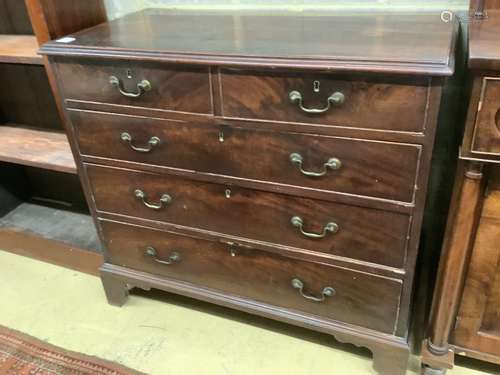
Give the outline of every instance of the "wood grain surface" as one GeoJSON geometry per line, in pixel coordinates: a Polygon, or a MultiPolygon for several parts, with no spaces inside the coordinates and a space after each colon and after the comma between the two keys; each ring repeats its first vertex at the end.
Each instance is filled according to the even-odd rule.
{"type": "Polygon", "coordinates": [[[185,226],[289,247],[309,252],[317,252],[361,260],[396,267],[404,267],[407,236],[410,220],[409,216],[389,212],[302,198],[295,198],[280,194],[269,193],[232,186],[192,181],[173,176],[169,176],[91,165],[86,165],[86,172],[89,177],[97,210],[185,226]],[[322,233],[324,226],[331,221],[336,222],[340,228],[337,233],[330,233],[322,239],[310,239],[301,234],[298,228],[290,224],[293,216],[300,216],[304,221],[304,231],[322,233]],[[159,210],[147,208],[142,201],[133,195],[137,188],[147,194],[147,202],[157,204],[164,193],[171,195],[172,202],[159,210]]]}
{"type": "Polygon", "coordinates": [[[324,191],[334,191],[352,195],[359,195],[411,203],[413,199],[421,150],[421,146],[387,142],[374,142],[363,140],[247,129],[242,122],[239,127],[218,126],[211,122],[166,120],[70,110],[69,115],[74,126],[81,154],[111,159],[119,159],[141,164],[164,166],[192,171],[281,184],[285,188],[290,185],[324,191]],[[290,159],[291,153],[299,153],[303,158],[302,168],[307,172],[325,172],[324,164],[331,158],[337,158],[342,164],[338,170],[327,168],[323,177],[312,177],[304,175],[297,164],[293,164],[290,159]],[[149,148],[149,141],[156,136],[161,142],[147,153],[134,151],[130,146],[149,148]],[[131,142],[124,142],[119,138],[125,131],[131,138],[131,142]]]}
{"type": "Polygon", "coordinates": [[[500,77],[485,77],[482,81],[481,96],[476,119],[472,142],[472,152],[476,152],[482,154],[495,154],[497,157],[500,156],[500,77]]]}
{"type": "Polygon", "coordinates": [[[3,161],[58,171],[77,174],[76,166],[67,138],[66,134],[62,133],[20,127],[11,125],[0,125],[0,160],[3,161]]]}
{"type": "Polygon", "coordinates": [[[43,64],[43,60],[42,56],[37,54],[38,49],[39,47],[35,36],[27,35],[0,35],[0,63],[15,63],[28,64],[41,65],[43,64]]]}
{"type": "Polygon", "coordinates": [[[231,249],[224,244],[133,226],[101,221],[107,242],[110,258],[114,264],[194,283],[235,295],[242,296],[281,307],[306,312],[327,319],[332,319],[358,325],[387,333],[393,333],[397,313],[401,286],[399,281],[374,276],[345,269],[298,261],[247,248],[235,247],[231,249]],[[335,296],[326,297],[324,302],[310,301],[301,296],[299,291],[293,288],[291,282],[293,278],[299,278],[305,285],[304,293],[319,297],[324,287],[330,286],[335,289],[335,296]],[[176,251],[181,259],[170,265],[160,264],[144,253],[149,245],[157,249],[157,259],[165,261],[176,251]]]}
{"type": "Polygon", "coordinates": [[[100,61],[90,60],[74,61],[57,64],[58,71],[67,103],[73,101],[82,101],[115,104],[113,105],[153,108],[164,110],[209,114],[213,112],[211,101],[211,90],[208,69],[183,67],[160,64],[141,64],[124,61],[100,61]],[[151,90],[136,98],[130,98],[123,95],[114,87],[110,83],[110,76],[116,76],[121,82],[125,91],[135,93],[139,92],[137,86],[142,80],[150,81],[151,90]]]}
{"type": "Polygon", "coordinates": [[[349,76],[337,74],[331,74],[280,72],[254,72],[246,70],[224,69],[219,76],[220,81],[222,116],[230,118],[238,118],[332,125],[347,127],[412,132],[423,132],[425,127],[429,92],[431,81],[426,77],[405,77],[393,78],[377,76],[349,76]],[[301,92],[306,109],[323,109],[327,104],[328,97],[338,91],[346,97],[344,103],[332,106],[329,111],[321,114],[309,114],[301,110],[297,104],[290,101],[289,94],[293,91],[301,92]],[[315,80],[319,92],[314,92],[315,80]]]}
{"type": "Polygon", "coordinates": [[[469,27],[469,60],[468,64],[471,69],[493,70],[500,70],[500,46],[498,42],[498,36],[500,33],[500,7],[497,3],[497,9],[487,9],[487,18],[483,19],[478,19],[472,18],[469,27]]]}
{"type": "Polygon", "coordinates": [[[442,75],[451,75],[454,65],[454,36],[458,24],[456,20],[446,23],[433,14],[419,13],[410,14],[396,13],[313,13],[275,12],[266,15],[242,11],[197,12],[193,11],[172,11],[157,9],[147,9],[95,27],[82,33],[74,33],[75,41],[64,45],[54,42],[45,45],[41,52],[53,55],[102,56],[144,60],[152,59],[182,63],[189,62],[213,65],[231,65],[326,69],[442,75]]]}

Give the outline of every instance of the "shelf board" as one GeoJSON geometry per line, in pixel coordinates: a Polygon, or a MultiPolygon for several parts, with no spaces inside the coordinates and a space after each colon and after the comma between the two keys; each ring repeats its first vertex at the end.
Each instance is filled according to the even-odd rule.
{"type": "Polygon", "coordinates": [[[7,124],[0,126],[0,161],[18,164],[62,172],[76,174],[77,171],[75,163],[66,134],[62,133],[40,130],[36,130],[7,124]]]}
{"type": "Polygon", "coordinates": [[[22,64],[43,65],[43,57],[37,54],[39,47],[35,35],[0,35],[0,63],[17,63],[22,64]]]}
{"type": "Polygon", "coordinates": [[[0,230],[9,229],[33,234],[49,240],[58,241],[72,246],[76,248],[94,251],[99,251],[100,247],[96,228],[90,215],[79,212],[75,212],[65,208],[56,208],[33,202],[23,202],[1,218],[0,216],[0,230]]]}

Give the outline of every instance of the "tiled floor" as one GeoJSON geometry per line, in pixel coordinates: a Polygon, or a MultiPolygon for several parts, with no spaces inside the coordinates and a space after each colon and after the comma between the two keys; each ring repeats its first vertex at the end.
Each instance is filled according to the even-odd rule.
{"type": "MultiPolygon", "coordinates": [[[[133,295],[122,309],[107,305],[99,278],[0,251],[0,324],[29,334],[69,350],[81,352],[121,363],[149,374],[168,375],[233,375],[310,375],[336,374],[349,375],[373,374],[369,352],[349,345],[338,344],[330,337],[294,327],[165,293],[138,293],[133,295]]],[[[475,369],[456,366],[449,375],[468,375],[500,372],[498,367],[470,361],[465,364],[475,369]]],[[[411,374],[418,373],[418,363],[413,359],[411,374]]]]}

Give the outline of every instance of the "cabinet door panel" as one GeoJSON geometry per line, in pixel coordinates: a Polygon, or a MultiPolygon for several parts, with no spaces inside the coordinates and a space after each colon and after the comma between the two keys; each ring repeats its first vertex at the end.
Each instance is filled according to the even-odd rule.
{"type": "Polygon", "coordinates": [[[457,324],[454,332],[453,343],[462,347],[495,355],[500,355],[500,224],[500,168],[496,168],[492,174],[487,195],[484,201],[469,268],[466,278],[463,296],[457,319],[457,324]]]}

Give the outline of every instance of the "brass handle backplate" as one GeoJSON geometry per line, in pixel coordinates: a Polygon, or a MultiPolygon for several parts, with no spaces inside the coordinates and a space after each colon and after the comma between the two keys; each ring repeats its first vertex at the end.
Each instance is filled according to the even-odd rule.
{"type": "Polygon", "coordinates": [[[160,199],[160,203],[156,204],[148,202],[146,193],[139,189],[134,190],[134,194],[137,199],[142,201],[145,206],[151,209],[158,210],[162,209],[172,201],[172,197],[168,194],[163,194],[160,199]]]}
{"type": "Polygon", "coordinates": [[[146,147],[138,147],[133,144],[133,140],[131,135],[127,132],[123,132],[122,134],[121,132],[120,138],[123,142],[128,144],[132,150],[143,153],[148,153],[152,151],[154,147],[158,146],[161,142],[159,138],[155,136],[151,137],[148,142],[148,146],[146,147]]]}
{"type": "Polygon", "coordinates": [[[124,89],[122,81],[117,77],[115,76],[110,76],[109,81],[110,85],[114,87],[118,88],[119,92],[124,96],[131,98],[137,98],[141,96],[146,92],[151,90],[151,83],[147,80],[143,80],[137,84],[137,92],[128,92],[124,89]]]}
{"type": "Polygon", "coordinates": [[[304,107],[303,98],[302,94],[298,91],[294,90],[289,93],[289,99],[291,103],[298,104],[299,108],[304,112],[311,114],[321,114],[329,111],[332,105],[340,105],[344,103],[345,99],[345,95],[341,92],[335,92],[327,98],[327,105],[323,108],[318,109],[316,108],[308,108],[304,107]]]}
{"type": "Polygon", "coordinates": [[[327,162],[323,164],[323,170],[320,172],[307,171],[303,169],[303,156],[298,153],[291,153],[289,157],[291,163],[298,166],[301,173],[304,175],[311,177],[321,177],[326,175],[329,169],[332,170],[337,170],[341,168],[342,162],[337,158],[333,157],[327,160],[327,162]]]}
{"type": "Polygon", "coordinates": [[[335,289],[331,287],[324,287],[321,293],[321,297],[317,297],[309,294],[305,292],[304,291],[305,286],[303,281],[297,278],[292,278],[291,283],[293,288],[298,289],[302,297],[309,300],[316,302],[324,302],[326,298],[327,297],[331,297],[336,294],[335,293],[335,289]]]}
{"type": "Polygon", "coordinates": [[[167,259],[168,260],[162,260],[158,258],[157,250],[153,247],[149,246],[146,249],[145,254],[153,259],[155,262],[166,265],[170,265],[174,263],[181,261],[181,257],[179,253],[175,251],[171,253],[167,259]]]}
{"type": "Polygon", "coordinates": [[[292,225],[300,229],[301,234],[309,238],[316,239],[321,239],[323,238],[329,233],[335,234],[339,230],[339,226],[338,224],[334,222],[330,222],[325,225],[323,229],[323,232],[319,234],[315,233],[312,233],[304,231],[303,226],[304,226],[304,222],[302,218],[298,216],[293,216],[291,220],[292,225]]]}

